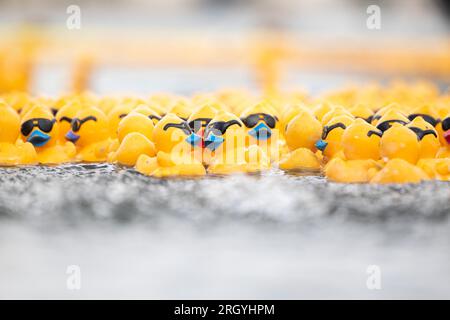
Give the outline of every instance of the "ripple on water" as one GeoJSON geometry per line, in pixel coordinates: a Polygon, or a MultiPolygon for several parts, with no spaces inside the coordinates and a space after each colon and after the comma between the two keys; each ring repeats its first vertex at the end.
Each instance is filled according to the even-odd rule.
{"type": "Polygon", "coordinates": [[[171,218],[201,222],[209,222],[223,219],[257,221],[269,221],[279,223],[301,223],[324,217],[336,217],[340,219],[360,219],[374,221],[402,217],[417,217],[425,219],[447,219],[450,212],[450,184],[436,181],[413,185],[394,185],[388,186],[328,183],[323,177],[287,175],[275,170],[260,176],[238,175],[226,177],[208,177],[200,179],[176,179],[160,180],[140,175],[134,171],[107,164],[80,164],[48,167],[0,168],[0,215],[9,217],[61,219],[72,222],[85,219],[109,219],[123,221],[171,218]]]}

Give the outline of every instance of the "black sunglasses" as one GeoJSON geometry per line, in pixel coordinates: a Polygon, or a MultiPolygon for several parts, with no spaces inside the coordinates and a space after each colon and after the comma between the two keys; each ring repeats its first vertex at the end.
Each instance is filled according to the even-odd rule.
{"type": "Polygon", "coordinates": [[[56,120],[54,119],[51,120],[43,118],[34,118],[26,121],[21,125],[21,132],[23,136],[27,136],[30,134],[34,127],[38,127],[42,132],[48,133],[51,131],[56,120]]]}
{"type": "Polygon", "coordinates": [[[208,138],[209,133],[212,132],[220,132],[221,135],[224,135],[226,131],[230,126],[235,125],[242,126],[240,122],[236,120],[231,120],[226,122],[222,121],[215,122],[213,123],[209,123],[206,128],[204,136],[208,138]]]}
{"type": "Polygon", "coordinates": [[[448,117],[442,121],[442,127],[444,131],[450,130],[450,117],[448,117]]]}
{"type": "Polygon", "coordinates": [[[346,128],[346,126],[342,123],[337,123],[330,126],[324,126],[323,129],[322,134],[322,138],[320,139],[324,140],[326,139],[329,133],[333,130],[337,128],[341,128],[345,130],[346,128]]]}
{"type": "Polygon", "coordinates": [[[75,132],[79,131],[82,125],[86,122],[91,120],[93,121],[97,121],[97,118],[94,116],[89,116],[83,119],[73,118],[71,122],[72,131],[75,132]]]}
{"type": "Polygon", "coordinates": [[[423,118],[426,122],[430,123],[434,128],[440,121],[439,119],[435,119],[435,118],[429,115],[423,114],[410,114],[408,117],[409,120],[412,121],[417,117],[419,116],[423,118]]]}
{"type": "Polygon", "coordinates": [[[148,118],[152,120],[157,119],[155,120],[159,120],[158,121],[162,118],[155,115],[149,115],[148,118]]]}
{"type": "Polygon", "coordinates": [[[388,120],[386,121],[382,121],[384,122],[380,123],[376,126],[377,128],[378,129],[383,132],[387,131],[392,125],[392,123],[399,123],[405,126],[406,122],[402,120],[388,120]]]}
{"type": "Polygon", "coordinates": [[[63,121],[70,123],[72,122],[72,118],[71,118],[64,116],[60,118],[59,121],[60,122],[65,122],[63,121]]]}
{"type": "Polygon", "coordinates": [[[371,123],[373,119],[373,115],[370,116],[366,118],[360,117],[355,117],[358,118],[363,119],[365,121],[370,124],[371,123]]]}
{"type": "Polygon", "coordinates": [[[372,135],[376,135],[380,137],[382,137],[382,132],[380,131],[369,130],[367,134],[368,137],[371,137],[372,135]]]}
{"type": "Polygon", "coordinates": [[[415,132],[419,141],[423,139],[426,135],[430,134],[435,136],[437,139],[437,135],[435,131],[433,130],[427,129],[429,130],[423,130],[419,128],[415,127],[408,127],[414,132],[415,132]]]}
{"type": "Polygon", "coordinates": [[[175,128],[181,129],[185,134],[190,135],[192,132],[191,128],[189,126],[186,122],[184,122],[177,124],[173,123],[169,123],[164,126],[163,129],[164,130],[166,130],[172,127],[175,128]]]}
{"type": "Polygon", "coordinates": [[[246,127],[251,128],[255,126],[261,120],[263,120],[271,129],[275,128],[276,122],[279,119],[275,116],[272,116],[268,114],[262,113],[255,113],[257,114],[252,114],[244,118],[240,118],[246,127]]]}
{"type": "Polygon", "coordinates": [[[198,118],[194,120],[193,120],[188,123],[189,127],[196,132],[197,131],[201,128],[205,128],[209,123],[212,119],[210,118],[198,118]]]}

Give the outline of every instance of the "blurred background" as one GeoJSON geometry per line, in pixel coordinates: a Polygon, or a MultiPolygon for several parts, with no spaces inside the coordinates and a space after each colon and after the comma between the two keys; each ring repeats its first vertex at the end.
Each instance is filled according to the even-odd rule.
{"type": "Polygon", "coordinates": [[[74,0],[63,1],[0,0],[0,91],[29,90],[36,94],[52,95],[87,89],[101,94],[120,93],[133,93],[144,94],[157,91],[168,91],[184,94],[227,87],[244,87],[255,91],[296,90],[303,88],[314,93],[343,84],[372,80],[386,81],[392,78],[430,78],[445,87],[450,77],[450,19],[448,2],[443,0],[358,1],[354,0],[246,0],[114,0],[110,1],[74,0]],[[367,9],[371,5],[380,6],[380,29],[369,29],[366,22],[373,13],[367,9]],[[69,29],[66,24],[74,12],[69,7],[75,5],[80,9],[80,28],[69,29]]]}

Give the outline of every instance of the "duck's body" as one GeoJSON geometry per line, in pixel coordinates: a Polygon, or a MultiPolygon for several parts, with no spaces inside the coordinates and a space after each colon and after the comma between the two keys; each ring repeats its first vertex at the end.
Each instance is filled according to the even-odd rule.
{"type": "Polygon", "coordinates": [[[381,170],[374,174],[370,182],[378,184],[386,184],[391,183],[395,184],[402,183],[419,183],[426,180],[428,180],[431,178],[422,169],[414,165],[409,162],[399,158],[389,160],[381,170]]]}
{"type": "Polygon", "coordinates": [[[146,175],[157,177],[190,176],[198,176],[205,175],[206,171],[202,163],[196,159],[193,154],[193,147],[192,142],[196,140],[192,138],[194,134],[186,122],[174,114],[169,113],[158,122],[153,130],[152,137],[157,153],[153,157],[149,154],[143,154],[138,157],[135,168],[139,172],[146,175]]]}
{"type": "Polygon", "coordinates": [[[78,111],[75,117],[72,121],[72,127],[65,138],[75,144],[76,148],[76,160],[84,162],[102,162],[106,161],[111,147],[112,141],[109,135],[109,130],[107,118],[103,112],[99,109],[94,107],[89,107],[78,111]]]}
{"type": "Polygon", "coordinates": [[[380,157],[380,142],[381,132],[371,125],[365,120],[361,119],[357,119],[346,128],[342,136],[343,157],[335,157],[328,162],[324,169],[325,174],[328,179],[335,182],[358,183],[369,182],[371,176],[370,172],[381,167],[377,161],[380,157]]]}
{"type": "Polygon", "coordinates": [[[154,156],[156,153],[155,147],[151,140],[154,127],[152,120],[144,115],[135,111],[133,111],[122,119],[118,126],[118,134],[117,146],[113,143],[110,148],[111,152],[108,156],[108,161],[114,163],[116,162],[123,165],[130,166],[134,166],[139,156],[143,154],[150,156],[154,156]]]}
{"type": "Polygon", "coordinates": [[[305,170],[310,171],[316,171],[320,170],[321,162],[319,158],[317,157],[315,143],[320,139],[321,135],[322,127],[319,121],[309,111],[303,110],[289,122],[286,128],[286,144],[290,151],[284,154],[278,164],[280,169],[290,171],[301,171],[305,170]]]}
{"type": "Polygon", "coordinates": [[[12,107],[0,102],[0,166],[9,166],[35,164],[38,161],[35,149],[31,143],[24,143],[19,139],[20,123],[20,118],[17,112],[12,107]]]}

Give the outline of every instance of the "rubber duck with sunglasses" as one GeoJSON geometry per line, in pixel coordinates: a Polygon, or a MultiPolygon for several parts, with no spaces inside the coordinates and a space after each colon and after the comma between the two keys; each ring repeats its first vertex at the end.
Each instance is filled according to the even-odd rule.
{"type": "Polygon", "coordinates": [[[58,138],[59,130],[58,124],[56,121],[50,109],[40,105],[36,105],[23,116],[21,126],[21,133],[23,140],[32,144],[36,150],[38,162],[42,164],[59,164],[73,161],[76,153],[76,150],[73,144],[69,142],[61,143],[58,138]]]}

